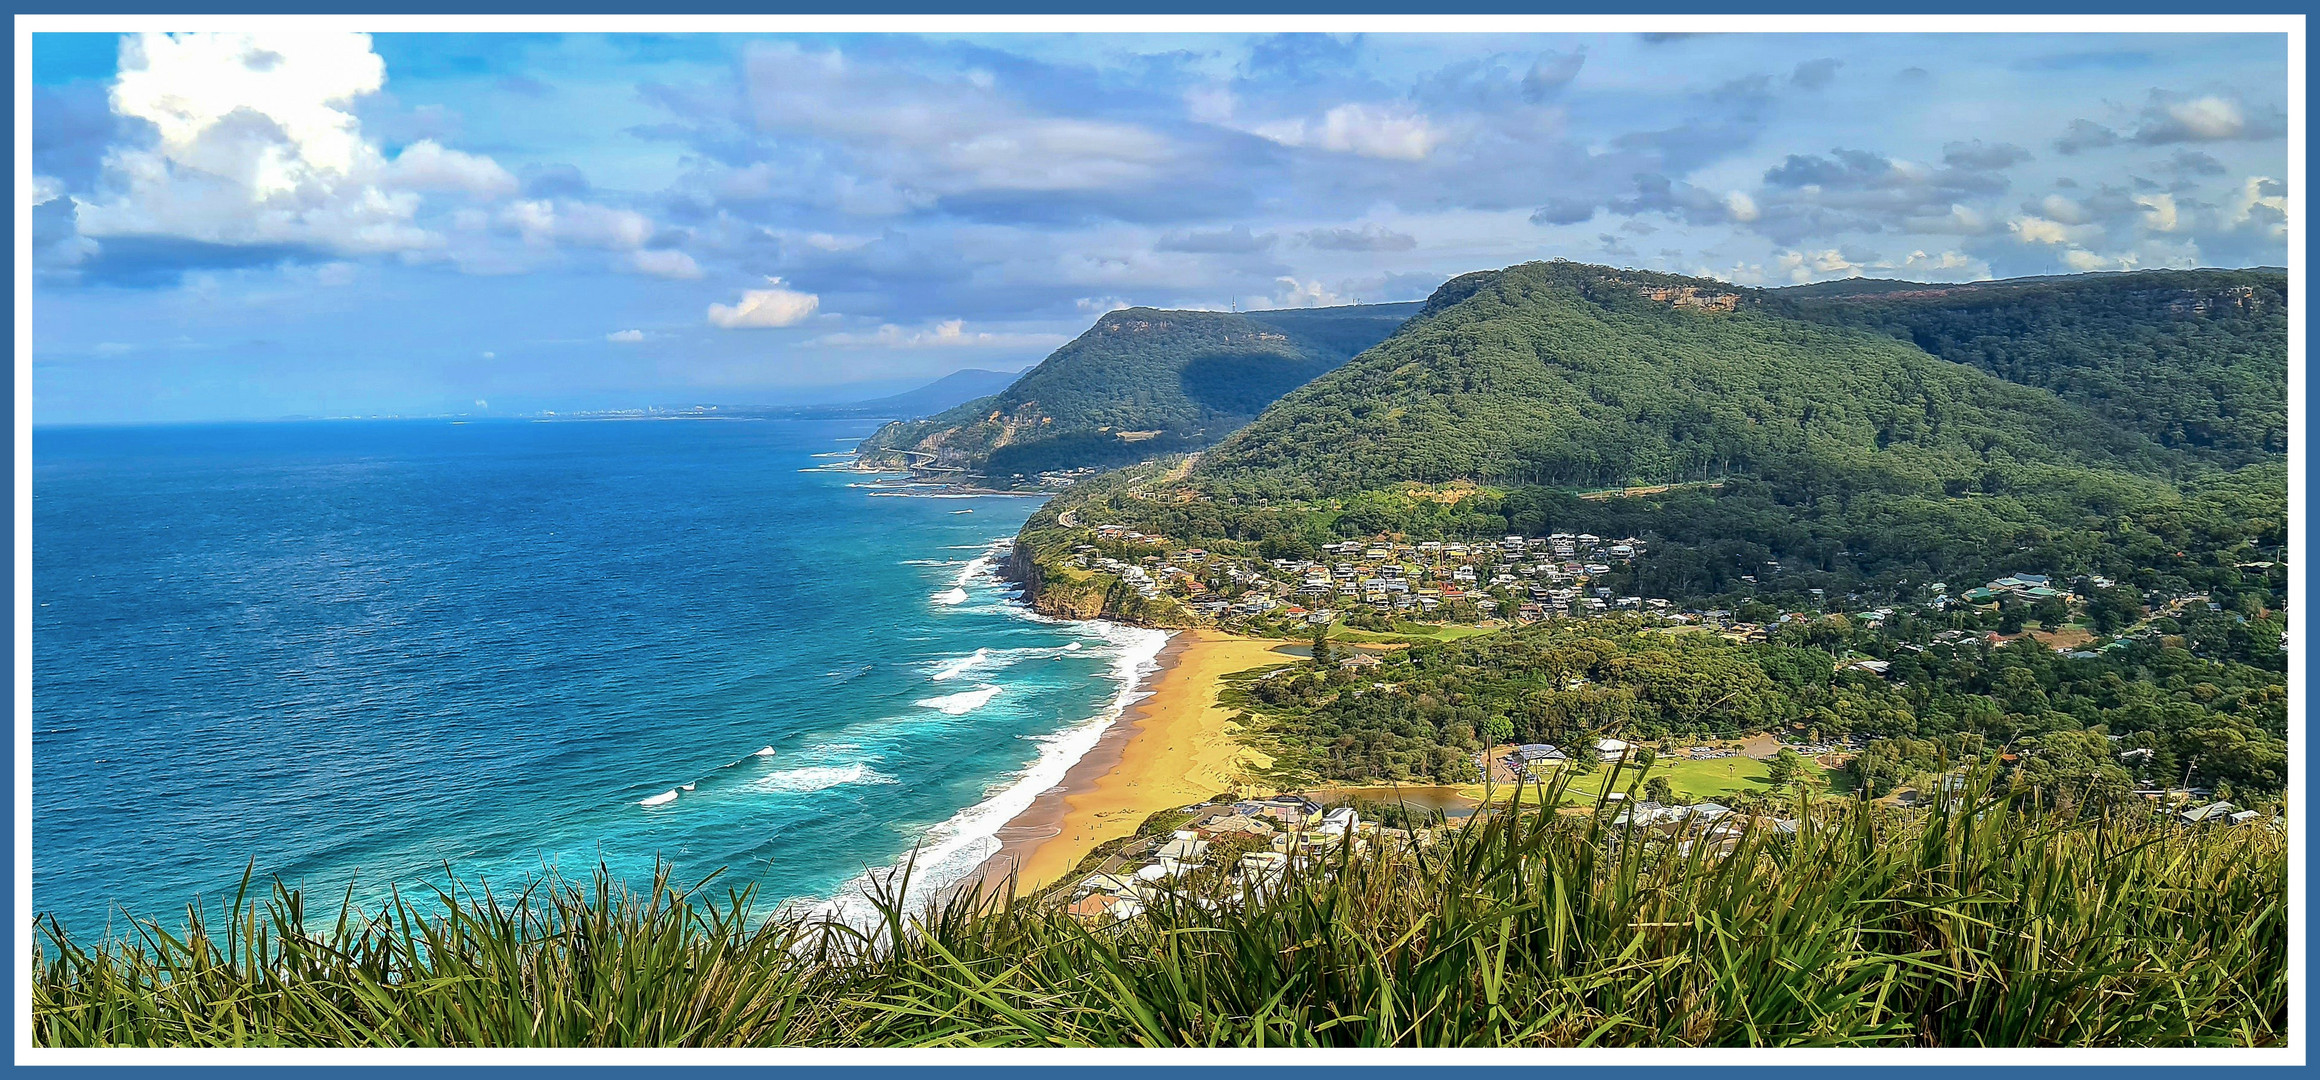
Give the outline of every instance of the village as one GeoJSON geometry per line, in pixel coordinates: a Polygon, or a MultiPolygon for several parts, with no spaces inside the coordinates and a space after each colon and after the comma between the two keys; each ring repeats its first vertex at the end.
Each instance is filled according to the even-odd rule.
{"type": "Polygon", "coordinates": [[[1642,540],[1565,533],[1533,538],[1510,535],[1495,543],[1409,541],[1383,537],[1322,544],[1318,558],[1255,560],[1223,558],[1200,548],[1171,548],[1166,540],[1115,524],[1096,525],[1098,539],[1116,546],[1154,548],[1123,559],[1093,543],[1074,546],[1069,559],[1077,568],[1113,574],[1147,598],[1173,596],[1191,613],[1212,620],[1287,618],[1323,624],[1352,611],[1471,623],[1501,617],[1530,622],[1556,615],[1633,611],[1668,613],[1672,605],[1665,599],[1618,595],[1597,580],[1630,563],[1643,550],[1642,540]]]}
{"type": "MultiPolygon", "coordinates": [[[[1780,626],[1841,615],[1861,629],[1878,629],[1903,611],[1922,613],[2017,610],[2048,625],[2040,640],[2071,659],[2090,658],[2151,634],[2150,621],[2195,610],[2221,611],[2205,593],[2141,595],[2139,609],[2102,645],[2083,626],[2062,632],[2064,622],[2082,622],[2085,598],[2117,584],[2106,576],[2019,572],[1955,592],[1942,580],[1922,585],[1917,603],[1870,605],[1856,593],[1833,601],[1819,588],[1805,589],[1811,608],[1782,610],[1750,601],[1735,608],[1679,608],[1668,599],[1623,593],[1612,582],[1634,579],[1628,571],[1646,551],[1645,540],[1558,532],[1544,537],[1506,536],[1496,542],[1414,541],[1386,536],[1325,543],[1314,558],[1246,559],[1186,546],[1119,524],[1094,525],[1095,541],[1072,546],[1066,558],[1070,567],[1114,576],[1142,598],[1170,602],[1196,621],[1247,632],[1277,634],[1299,625],[1389,630],[1410,622],[1486,627],[1621,614],[1648,614],[1667,626],[1708,631],[1742,643],[1764,642],[1780,626]]],[[[1931,634],[1931,643],[1953,645],[1972,639],[1993,646],[2023,637],[2024,628],[1942,630],[1931,634]]],[[[1889,661],[1865,657],[1847,665],[1882,675],[1889,661]]],[[[2258,560],[2240,565],[2250,575],[2269,574],[2276,563],[2258,560]]],[[[1925,643],[1902,643],[1900,649],[1922,652],[1925,643]]]]}
{"type": "MultiPolygon", "coordinates": [[[[1645,539],[1562,532],[1481,542],[1414,540],[1388,534],[1309,547],[1306,557],[1254,558],[1185,545],[1120,524],[1065,524],[1093,530],[1062,556],[1075,569],[1112,576],[1142,599],[1192,616],[1189,621],[1267,637],[1340,636],[1351,648],[1334,653],[1328,666],[1369,676],[1401,644],[1550,620],[1628,616],[1662,632],[1714,634],[1737,643],[1768,643],[1783,627],[1834,621],[1870,634],[1836,656],[1838,671],[1891,680],[1895,661],[1908,654],[2001,646],[2028,639],[2066,660],[2093,659],[2161,633],[2160,620],[2227,610],[2203,592],[2167,595],[2123,589],[2104,575],[2021,571],[1962,588],[1932,580],[1891,605],[1809,589],[1788,593],[1785,608],[1748,598],[1725,607],[1686,607],[1623,587],[1649,548],[1645,539]],[[1914,616],[1905,634],[1875,633],[1914,616]]],[[[1287,871],[1329,867],[1339,854],[1431,846],[1464,815],[1496,812],[1511,792],[1563,792],[1563,814],[1600,813],[1610,844],[1651,837],[1681,857],[1703,843],[1713,855],[1730,852],[1752,829],[1790,836],[1815,797],[1844,796],[1843,772],[1869,741],[1859,734],[1821,734],[1799,723],[1794,731],[1642,742],[1590,735],[1580,747],[1527,743],[1494,746],[1473,756],[1480,783],[1467,785],[1449,819],[1365,820],[1379,805],[1347,806],[1333,790],[1217,800],[1189,807],[1086,863],[1060,892],[1074,915],[1098,924],[1134,919],[1167,894],[1210,905],[1269,895],[1287,871]],[[1633,782],[1638,768],[1649,768],[1650,786],[1633,782]]],[[[2148,749],[2113,746],[2120,763],[2136,775],[2134,793],[2154,817],[2188,829],[2282,824],[2278,815],[2233,804],[2228,792],[2147,775],[2148,749]]],[[[1875,801],[1900,810],[1953,804],[1970,781],[1963,769],[1925,776],[1875,801]]],[[[2274,561],[2239,563],[2252,577],[2274,574],[2274,561]]],[[[1296,673],[1286,665],[1259,680],[1296,673]]]]}

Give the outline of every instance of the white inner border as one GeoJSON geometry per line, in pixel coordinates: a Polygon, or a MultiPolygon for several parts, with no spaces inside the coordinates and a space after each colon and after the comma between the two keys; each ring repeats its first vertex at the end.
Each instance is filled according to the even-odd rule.
{"type": "Polygon", "coordinates": [[[17,1065],[195,1066],[691,1065],[1216,1066],[1229,1064],[1414,1066],[1615,1065],[1767,1066],[1780,1064],[1918,1066],[2303,1066],[2305,848],[2291,845],[2289,868],[2289,1045],[2273,1049],[1562,1049],[1216,1050],[1188,1049],[913,1050],[897,1049],[684,1050],[64,1049],[31,1047],[31,971],[32,289],[31,209],[32,37],[33,33],[254,30],[399,32],[748,33],[1252,33],[1346,31],[1377,33],[1590,33],[1676,31],[1740,33],[2091,33],[2272,33],[2287,37],[2287,164],[2289,305],[2289,777],[2286,794],[2292,829],[2301,824],[2305,635],[2303,631],[2305,326],[2304,294],[2305,16],[2299,15],[2071,15],[1151,15],[28,15],[16,15],[15,221],[15,823],[14,1056],[17,1065]]]}

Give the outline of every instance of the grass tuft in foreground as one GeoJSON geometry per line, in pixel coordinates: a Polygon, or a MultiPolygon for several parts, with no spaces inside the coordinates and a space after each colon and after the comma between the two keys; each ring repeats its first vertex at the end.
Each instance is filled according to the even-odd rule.
{"type": "Polygon", "coordinates": [[[172,934],[148,924],[134,937],[90,945],[50,921],[35,955],[34,1038],[39,1045],[750,1046],[805,1045],[2280,1045],[2287,1025],[2287,837],[2264,826],[2192,832],[2142,816],[2063,820],[1972,799],[1953,812],[1907,815],[1865,804],[1818,809],[1794,835],[1753,828],[1729,848],[1625,835],[1601,814],[1491,814],[1423,850],[1342,851],[1282,880],[1272,898],[1249,903],[1223,882],[1156,897],[1147,918],[1097,929],[1060,912],[1054,898],[958,895],[913,914],[885,895],[879,925],[860,929],[756,908],[749,892],[679,888],[663,873],[645,890],[547,880],[509,897],[445,887],[367,915],[346,904],[318,919],[295,889],[240,897],[172,934]]]}

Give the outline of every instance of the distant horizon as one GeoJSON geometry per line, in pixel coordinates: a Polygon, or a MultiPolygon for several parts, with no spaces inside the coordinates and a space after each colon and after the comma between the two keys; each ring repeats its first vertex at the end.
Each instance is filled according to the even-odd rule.
{"type": "MultiPolygon", "coordinates": [[[[1010,367],[1004,362],[971,363],[921,379],[831,385],[826,396],[787,401],[699,400],[637,404],[543,405],[522,409],[346,414],[299,413],[150,419],[41,421],[35,399],[34,431],[85,429],[315,422],[319,423],[421,420],[489,420],[522,421],[552,417],[578,419],[640,413],[680,413],[704,409],[739,412],[832,410],[863,406],[924,389],[962,372],[977,371],[1021,376],[1039,365],[1048,355],[1010,367]]],[[[1752,286],[1721,282],[1738,288],[1795,289],[1857,281],[1880,281],[1931,286],[1958,286],[2155,272],[2287,272],[2286,267],[2259,264],[2239,267],[2140,267],[2132,270],[2098,271],[1950,281],[1920,281],[1863,274],[1798,285],[1752,286]]],[[[1363,302],[1329,306],[1371,306],[1396,303],[1423,303],[1423,296],[1415,300],[1363,302]]],[[[1622,266],[1615,269],[1671,274],[1651,267],[1622,266]]],[[[1290,308],[1244,308],[1241,313],[1306,309],[1290,308]]],[[[1207,308],[1167,308],[1155,310],[1224,310],[1207,308]]],[[[1556,261],[1559,257],[1549,256],[1537,261],[1556,261]]]]}

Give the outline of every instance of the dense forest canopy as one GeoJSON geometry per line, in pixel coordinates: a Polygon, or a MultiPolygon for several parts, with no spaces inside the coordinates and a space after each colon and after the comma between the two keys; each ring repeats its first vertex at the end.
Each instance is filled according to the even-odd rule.
{"type": "MultiPolygon", "coordinates": [[[[1421,538],[1468,539],[1562,531],[1647,538],[1652,555],[1619,572],[1619,589],[1677,600],[1804,594],[1809,588],[1896,596],[1939,580],[1967,584],[2012,571],[2101,574],[2156,590],[2236,574],[2230,563],[2285,542],[2285,473],[2277,458],[2224,470],[2199,448],[2172,446],[2040,387],[2018,385],[1879,334],[1790,317],[1791,298],[1702,280],[1566,263],[1537,263],[1453,278],[1399,334],[1287,396],[1172,484],[1092,483],[1066,500],[1182,540],[1268,545],[1268,557],[1347,537],[1395,533],[1421,538]]],[[[2246,283],[2225,274],[2198,279],[2226,296],[2246,283]]],[[[2284,331],[2249,351],[2284,356],[2284,331]]],[[[2124,276],[2116,288],[2138,295],[2149,287],[2124,276]]],[[[2174,317],[2144,305],[2146,318],[2174,317]]]]}
{"type": "Polygon", "coordinates": [[[1455,279],[1438,292],[1419,321],[1356,360],[1288,395],[1204,459],[1193,480],[1220,495],[1332,496],[1406,481],[1592,487],[1690,482],[1738,474],[1843,483],[1849,475],[1893,491],[1934,491],[1983,469],[2033,463],[2120,469],[2164,477],[2181,463],[2147,437],[2100,421],[2051,393],[2007,382],[1885,337],[1782,316],[1757,293],[1709,281],[1564,263],[1535,263],[1455,279]]]}
{"type": "Polygon", "coordinates": [[[2231,465],[2278,458],[2286,449],[2287,281],[2285,271],[2261,268],[2245,270],[2150,271],[1952,285],[1877,281],[1878,288],[1834,283],[1773,291],[1767,304],[1794,317],[1871,330],[1910,342],[1934,356],[1969,365],[2019,384],[2044,388],[2112,423],[2217,463],[2231,465]]]}
{"type": "Polygon", "coordinates": [[[2246,630],[2227,616],[2209,613],[2169,626],[2178,631],[2087,658],[2066,658],[2027,639],[1992,649],[1977,640],[1934,644],[1935,623],[1868,632],[1838,619],[1788,626],[1764,644],[1738,645],[1713,635],[1649,629],[1635,618],[1553,623],[1392,653],[1370,671],[1298,670],[1250,683],[1235,696],[1267,733],[1284,779],[1433,782],[1473,779],[1473,755],[1488,745],[1539,742],[1574,748],[1603,737],[1686,742],[1771,730],[1822,740],[1852,734],[1882,739],[1853,771],[1872,796],[1919,775],[2005,751],[2015,772],[2068,788],[2079,800],[2124,801],[2136,784],[2192,779],[2254,795],[2282,791],[2286,780],[2286,697],[2283,665],[2276,648],[2239,648],[2217,637],[2246,630]],[[1881,657],[1892,665],[1882,676],[1839,666],[1845,657],[1881,657]],[[2092,754],[2073,739],[2086,731],[2099,736],[2092,754]]]}
{"type": "MultiPolygon", "coordinates": [[[[1953,286],[1853,282],[1790,292],[1557,261],[1455,277],[1394,335],[1279,401],[1198,459],[1172,458],[1087,481],[1031,517],[1017,560],[1047,566],[1109,521],[1149,535],[1097,553],[1147,562],[1197,544],[1206,560],[1323,560],[1322,545],[1353,538],[1466,541],[1489,577],[1498,538],[1564,533],[1641,539],[1641,554],[1585,574],[1592,594],[1658,598],[1768,629],[1761,645],[1653,627],[1655,616],[1555,619],[1397,654],[1365,672],[1313,666],[1236,690],[1287,780],[1446,781],[1468,778],[1484,745],[1717,737],[1762,730],[1868,739],[1850,774],[1871,795],[1963,760],[2001,760],[2026,790],[2105,803],[2139,785],[2185,782],[2268,795],[2285,784],[2285,279],[2275,271],[2167,272],[1953,286]],[[2008,573],[2053,582],[2042,601],[1956,602],[1957,595],[2008,573]],[[2021,636],[2030,622],[2076,635],[2072,646],[2021,636]]],[[[1166,607],[1082,565],[1071,585],[1126,618],[1166,607]]],[[[1500,588],[1500,618],[1530,593],[1500,588]]],[[[1210,569],[1209,593],[1237,588],[1210,569]]]]}
{"type": "Polygon", "coordinates": [[[1154,455],[1202,448],[1241,426],[1281,395],[1334,368],[1391,333],[1420,306],[1408,303],[1241,313],[1128,309],[1112,312],[1004,390],[921,421],[889,424],[862,445],[867,459],[895,464],[940,464],[1004,478],[1046,471],[1121,465],[1154,455]]]}

